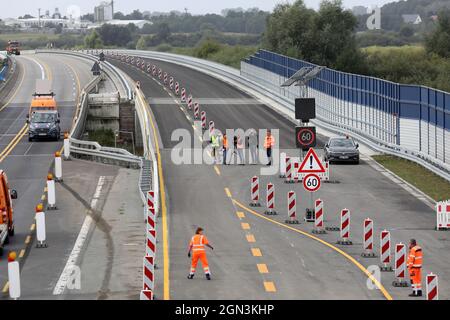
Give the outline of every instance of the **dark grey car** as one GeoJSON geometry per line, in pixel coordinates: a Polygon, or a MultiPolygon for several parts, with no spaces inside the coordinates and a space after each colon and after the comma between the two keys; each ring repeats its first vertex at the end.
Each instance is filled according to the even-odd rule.
{"type": "Polygon", "coordinates": [[[343,137],[337,137],[335,138],[330,138],[328,142],[325,146],[324,155],[324,160],[330,162],[349,162],[359,164],[360,158],[360,154],[358,149],[359,145],[349,138],[343,137]]]}
{"type": "Polygon", "coordinates": [[[29,124],[29,139],[30,143],[34,139],[51,139],[57,141],[59,140],[61,131],[60,126],[60,119],[59,115],[57,111],[52,111],[48,110],[46,111],[38,111],[32,113],[31,118],[27,119],[27,123],[29,124]]]}

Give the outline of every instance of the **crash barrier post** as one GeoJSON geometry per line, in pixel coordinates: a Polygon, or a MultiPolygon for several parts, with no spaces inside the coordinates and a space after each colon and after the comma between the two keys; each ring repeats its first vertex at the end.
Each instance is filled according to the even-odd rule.
{"type": "Polygon", "coordinates": [[[55,166],[54,170],[55,176],[55,181],[58,182],[62,182],[63,180],[62,163],[61,154],[60,152],[56,152],[55,155],[55,166]]]}
{"type": "Polygon", "coordinates": [[[46,219],[45,212],[43,212],[43,205],[39,203],[36,207],[35,213],[36,229],[36,237],[37,241],[36,248],[47,248],[48,246],[46,242],[46,219]]]}
{"type": "Polygon", "coordinates": [[[297,220],[296,207],[296,193],[293,191],[289,191],[287,195],[288,218],[285,222],[288,224],[298,224],[300,223],[298,219],[297,220]]]}
{"type": "Polygon", "coordinates": [[[259,177],[255,176],[251,178],[251,201],[250,206],[254,207],[258,207],[260,206],[259,199],[259,177]]]}
{"type": "Polygon", "coordinates": [[[266,203],[267,209],[265,213],[267,215],[275,215],[277,214],[275,210],[275,188],[273,183],[269,183],[267,184],[266,195],[266,203]]]}
{"type": "Polygon", "coordinates": [[[314,218],[314,228],[312,232],[312,233],[317,234],[324,234],[326,233],[324,223],[324,204],[322,200],[321,199],[317,199],[316,201],[315,199],[314,218]]]}
{"type": "Polygon", "coordinates": [[[375,253],[374,252],[374,223],[372,219],[368,218],[364,220],[363,225],[363,252],[360,256],[367,258],[372,258],[376,257],[375,253]]]}
{"type": "Polygon", "coordinates": [[[340,235],[340,239],[337,243],[341,245],[351,245],[353,244],[351,240],[350,239],[350,233],[351,215],[350,211],[347,209],[343,209],[341,212],[341,220],[340,235]]]}
{"type": "Polygon", "coordinates": [[[398,243],[395,247],[394,264],[395,262],[395,274],[396,280],[393,281],[393,286],[396,287],[408,287],[408,282],[404,279],[406,279],[406,246],[402,243],[398,243]]]}
{"type": "Polygon", "coordinates": [[[380,262],[381,260],[380,270],[384,272],[389,272],[393,271],[391,264],[391,245],[390,232],[386,230],[383,230],[380,234],[380,262]]]}
{"type": "Polygon", "coordinates": [[[432,273],[429,273],[426,277],[426,300],[439,300],[438,281],[438,276],[432,273]]]}
{"type": "Polygon", "coordinates": [[[16,261],[17,256],[15,252],[10,252],[8,256],[8,276],[9,290],[9,294],[10,298],[16,300],[20,298],[21,294],[20,271],[20,266],[18,261],[16,261]]]}

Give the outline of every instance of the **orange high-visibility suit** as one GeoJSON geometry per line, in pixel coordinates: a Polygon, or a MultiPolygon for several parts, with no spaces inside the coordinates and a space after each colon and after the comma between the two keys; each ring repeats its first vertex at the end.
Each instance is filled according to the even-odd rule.
{"type": "Polygon", "coordinates": [[[195,273],[198,262],[198,260],[202,260],[201,261],[204,271],[205,274],[210,274],[210,271],[208,262],[206,254],[205,245],[209,244],[208,240],[205,235],[204,235],[197,234],[192,237],[190,244],[191,249],[192,247],[192,257],[191,268],[190,273],[193,274],[195,273]]]}
{"type": "Polygon", "coordinates": [[[422,249],[420,246],[417,245],[410,249],[407,265],[408,268],[413,290],[415,294],[422,291],[422,284],[421,273],[423,256],[422,249]]]}

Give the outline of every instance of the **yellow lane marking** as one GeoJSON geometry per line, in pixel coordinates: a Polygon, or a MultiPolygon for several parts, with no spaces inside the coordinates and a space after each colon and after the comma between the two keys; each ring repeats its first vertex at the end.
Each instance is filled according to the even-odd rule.
{"type": "Polygon", "coordinates": [[[224,189],[226,194],[230,199],[232,196],[232,195],[229,189],[230,188],[226,188],[224,189]]]}
{"type": "Polygon", "coordinates": [[[36,226],[36,224],[32,224],[30,228],[30,231],[34,231],[36,226]]]}
{"type": "Polygon", "coordinates": [[[252,254],[255,257],[261,257],[262,255],[261,250],[258,248],[251,248],[252,254]]]}
{"type": "Polygon", "coordinates": [[[266,264],[257,264],[258,271],[262,274],[266,274],[269,273],[268,268],[266,264]]]}
{"type": "Polygon", "coordinates": [[[319,242],[337,252],[346,258],[363,272],[375,285],[380,290],[387,300],[393,300],[392,296],[390,295],[382,284],[362,265],[358,261],[342,250],[327,242],[306,232],[302,231],[279,222],[271,219],[260,214],[245,206],[238,201],[233,198],[233,202],[238,206],[244,210],[258,217],[277,225],[303,235],[309,238],[319,242]]]}
{"type": "Polygon", "coordinates": [[[240,219],[244,219],[245,217],[245,216],[244,212],[237,211],[239,212],[236,212],[237,217],[240,219]]]}
{"type": "Polygon", "coordinates": [[[25,78],[26,72],[26,68],[24,67],[22,67],[22,76],[18,86],[16,87],[14,92],[12,96],[10,98],[0,109],[0,111],[1,111],[7,107],[13,100],[17,95],[22,86],[23,82],[25,78]]]}
{"type": "Polygon", "coordinates": [[[2,162],[12,151],[17,145],[23,137],[28,131],[27,125],[24,125],[24,126],[14,138],[0,154],[0,162],[2,162]]]}
{"type": "Polygon", "coordinates": [[[266,292],[275,292],[277,291],[273,282],[264,282],[264,285],[266,292]]]}
{"type": "Polygon", "coordinates": [[[242,229],[246,230],[250,230],[250,225],[247,223],[241,223],[241,225],[242,229]]]}
{"type": "Polygon", "coordinates": [[[246,238],[249,243],[255,243],[256,241],[254,235],[250,234],[251,235],[246,235],[246,238]]]}
{"type": "Polygon", "coordinates": [[[2,290],[3,293],[6,293],[9,289],[9,280],[4,286],[2,290]]]}
{"type": "MultiPolygon", "coordinates": [[[[155,146],[156,151],[158,160],[157,162],[158,166],[158,173],[160,185],[159,187],[161,198],[162,223],[163,239],[163,277],[164,281],[163,286],[163,296],[164,300],[170,300],[170,290],[169,267],[169,258],[168,235],[168,229],[167,214],[166,199],[164,178],[162,166],[162,162],[159,144],[157,137],[157,133],[156,128],[148,108],[146,110],[151,124],[154,136],[155,146]]],[[[138,97],[144,105],[145,103],[142,99],[140,95],[138,97]]]]}
{"type": "Polygon", "coordinates": [[[25,252],[25,249],[23,249],[20,251],[19,258],[23,258],[25,254],[26,250],[25,252]]]}
{"type": "Polygon", "coordinates": [[[25,244],[29,244],[31,241],[31,236],[29,235],[26,237],[25,244]]]}
{"type": "Polygon", "coordinates": [[[214,166],[214,168],[218,176],[222,175],[221,174],[221,173],[218,167],[216,166],[214,166]]]}

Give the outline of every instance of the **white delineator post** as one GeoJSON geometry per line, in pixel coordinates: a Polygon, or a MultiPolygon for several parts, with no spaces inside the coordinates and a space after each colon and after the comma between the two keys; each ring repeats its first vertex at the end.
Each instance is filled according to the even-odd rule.
{"type": "Polygon", "coordinates": [[[405,244],[401,243],[397,243],[395,249],[395,253],[394,257],[395,263],[395,275],[396,279],[393,283],[394,288],[395,287],[407,287],[408,285],[407,281],[405,280],[406,276],[406,248],[405,244]]]}
{"type": "Polygon", "coordinates": [[[64,135],[64,158],[65,160],[69,160],[70,156],[70,143],[69,136],[66,132],[64,135]]]}
{"type": "Polygon", "coordinates": [[[14,252],[10,252],[8,256],[8,274],[9,290],[9,294],[10,298],[16,300],[20,298],[21,294],[20,270],[20,268],[19,264],[16,260],[16,253],[14,252]]]}
{"type": "Polygon", "coordinates": [[[285,178],[286,174],[286,153],[280,153],[280,178],[285,178]]]}
{"type": "Polygon", "coordinates": [[[439,300],[438,280],[438,276],[432,273],[429,273],[426,277],[426,300],[439,300]]]}
{"type": "Polygon", "coordinates": [[[51,210],[56,210],[56,197],[55,182],[52,174],[48,174],[47,179],[47,193],[48,209],[51,210]]]}
{"type": "Polygon", "coordinates": [[[37,241],[36,248],[47,248],[46,237],[46,221],[45,212],[43,212],[43,206],[44,205],[40,204],[36,206],[36,212],[35,216],[36,224],[36,235],[37,241]]]}
{"type": "Polygon", "coordinates": [[[55,181],[60,182],[64,181],[63,180],[62,173],[62,161],[60,152],[56,152],[55,155],[55,166],[54,170],[55,176],[55,181]]]}
{"type": "Polygon", "coordinates": [[[386,230],[383,230],[380,234],[380,259],[381,263],[380,270],[385,272],[393,270],[391,265],[391,243],[390,232],[386,230]]]}
{"type": "Polygon", "coordinates": [[[251,201],[250,206],[254,207],[258,207],[260,206],[259,199],[259,177],[255,176],[251,178],[251,201]]]}

